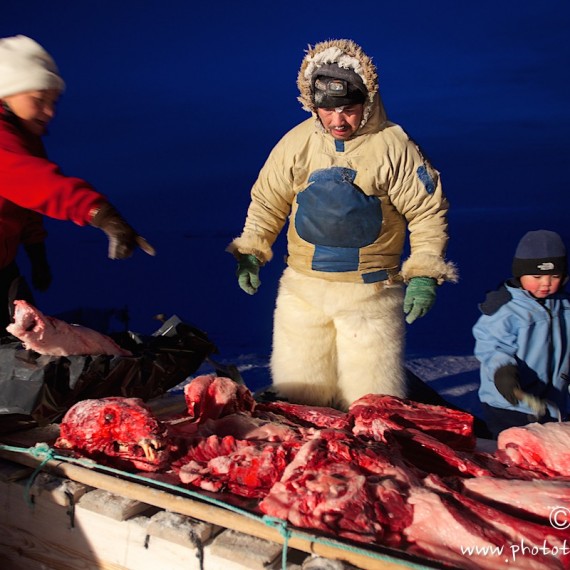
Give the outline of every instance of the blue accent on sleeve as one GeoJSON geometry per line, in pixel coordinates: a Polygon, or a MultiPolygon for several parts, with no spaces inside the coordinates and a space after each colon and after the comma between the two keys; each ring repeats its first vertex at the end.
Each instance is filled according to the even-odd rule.
{"type": "Polygon", "coordinates": [[[428,172],[428,171],[425,165],[422,165],[417,168],[417,173],[418,177],[423,184],[428,194],[433,194],[435,190],[435,182],[428,172]]]}

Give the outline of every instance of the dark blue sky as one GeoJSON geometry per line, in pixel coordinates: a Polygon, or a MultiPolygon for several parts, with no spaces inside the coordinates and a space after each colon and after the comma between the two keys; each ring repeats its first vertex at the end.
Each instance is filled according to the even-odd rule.
{"type": "Polygon", "coordinates": [[[451,205],[449,258],[458,263],[462,279],[458,285],[442,287],[432,313],[409,328],[409,352],[463,352],[471,350],[470,329],[477,315],[476,303],[508,273],[516,242],[528,229],[556,229],[570,244],[568,175],[570,104],[570,5],[566,0],[538,2],[507,0],[467,3],[450,0],[392,2],[209,2],[196,9],[189,2],[123,1],[78,2],[33,0],[3,4],[0,22],[0,36],[27,34],[43,44],[57,61],[68,87],[46,143],[50,156],[68,173],[86,178],[115,203],[129,221],[159,249],[154,260],[138,252],[132,260],[115,263],[105,258],[106,242],[100,231],[49,220],[49,251],[56,278],[50,291],[37,297],[39,307],[51,314],[78,307],[130,307],[132,329],[145,333],[153,330],[155,312],[175,313],[207,331],[223,352],[269,351],[273,305],[284,245],[280,239],[275,260],[262,271],[262,288],[255,297],[247,297],[235,284],[233,260],[223,249],[241,229],[252,184],[267,154],[283,133],[308,116],[297,101],[296,75],[307,45],[330,38],[347,37],[362,45],[378,66],[381,91],[390,120],[401,124],[424,149],[440,173],[451,205]]]}

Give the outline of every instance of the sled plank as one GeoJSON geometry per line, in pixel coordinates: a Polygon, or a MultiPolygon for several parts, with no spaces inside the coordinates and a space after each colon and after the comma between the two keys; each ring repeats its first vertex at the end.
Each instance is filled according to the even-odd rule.
{"type": "Polygon", "coordinates": [[[90,553],[90,542],[76,524],[72,527],[69,510],[51,501],[47,495],[37,496],[32,506],[26,500],[25,483],[19,482],[0,485],[0,500],[3,508],[0,518],[0,558],[6,562],[4,567],[16,570],[33,570],[41,567],[50,570],[94,570],[101,568],[108,570],[122,570],[122,566],[114,564],[99,565],[90,553]]]}
{"type": "Polygon", "coordinates": [[[47,498],[56,504],[64,506],[74,506],[82,496],[93,488],[68,479],[65,479],[42,472],[36,476],[30,488],[29,493],[35,502],[40,498],[45,499],[47,498]]]}
{"type": "Polygon", "coordinates": [[[233,557],[239,560],[247,560],[250,570],[264,570],[279,558],[283,549],[277,543],[258,538],[253,538],[242,533],[231,530],[228,530],[214,539],[211,549],[214,554],[230,559],[233,557]]]}
{"type": "Polygon", "coordinates": [[[79,505],[83,508],[104,515],[118,521],[123,521],[145,512],[149,511],[152,507],[148,504],[119,495],[100,489],[96,489],[80,497],[79,505]]]}
{"type": "Polygon", "coordinates": [[[14,483],[0,483],[0,503],[3,509],[0,515],[0,558],[3,567],[12,570],[36,570],[41,567],[45,570],[139,570],[143,568],[153,568],[173,570],[201,570],[200,560],[205,561],[204,570],[249,570],[248,564],[241,564],[234,555],[232,561],[216,555],[206,543],[212,533],[205,523],[198,523],[199,528],[194,535],[195,541],[169,540],[165,528],[179,521],[166,516],[149,518],[144,516],[135,517],[127,521],[119,521],[77,505],[72,518],[68,509],[51,501],[52,496],[45,494],[37,497],[32,507],[25,501],[25,482],[14,483]]]}
{"type": "Polygon", "coordinates": [[[187,516],[161,510],[151,517],[147,529],[148,536],[162,538],[185,546],[203,544],[210,540],[215,534],[219,534],[223,529],[187,516]]]}

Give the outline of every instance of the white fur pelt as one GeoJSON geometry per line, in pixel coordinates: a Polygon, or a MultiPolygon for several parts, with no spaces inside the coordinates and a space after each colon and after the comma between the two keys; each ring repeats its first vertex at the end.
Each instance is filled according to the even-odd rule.
{"type": "Polygon", "coordinates": [[[327,281],[303,275],[288,267],[281,278],[274,317],[273,346],[271,365],[273,385],[278,394],[296,403],[320,406],[332,406],[345,411],[353,401],[368,393],[385,394],[406,397],[405,371],[403,367],[405,338],[402,285],[386,286],[382,283],[366,284],[327,281]]]}

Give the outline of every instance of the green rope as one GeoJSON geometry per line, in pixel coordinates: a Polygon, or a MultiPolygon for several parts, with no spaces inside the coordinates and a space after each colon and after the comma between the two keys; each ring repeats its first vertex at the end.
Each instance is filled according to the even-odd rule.
{"type": "Polygon", "coordinates": [[[286,521],[282,519],[277,518],[266,515],[261,519],[266,525],[277,529],[283,538],[282,563],[282,569],[286,570],[287,562],[288,545],[289,539],[292,535],[292,531],[290,530],[286,521]]]}
{"type": "MultiPolygon", "coordinates": [[[[277,529],[283,538],[284,542],[282,556],[282,568],[285,570],[289,538],[294,537],[299,538],[308,542],[331,546],[338,549],[362,555],[379,560],[389,562],[394,562],[394,558],[386,555],[351,546],[334,540],[319,537],[290,528],[286,520],[267,516],[260,517],[249,512],[219,500],[182,487],[99,464],[90,459],[76,458],[58,454],[46,443],[38,443],[34,447],[24,448],[0,444],[0,450],[22,453],[27,453],[42,460],[32,475],[26,487],[28,493],[36,476],[50,460],[57,460],[80,465],[90,469],[95,469],[108,472],[129,479],[137,480],[147,484],[149,483],[167,489],[213,504],[219,507],[236,513],[277,529]]],[[[406,561],[406,567],[417,570],[430,570],[430,567],[406,561]]]]}
{"type": "Polygon", "coordinates": [[[31,489],[36,478],[43,468],[55,455],[52,449],[45,443],[41,443],[27,450],[33,456],[37,458],[43,457],[43,458],[30,477],[27,482],[24,491],[24,499],[30,508],[34,508],[34,503],[32,499],[32,494],[31,489]]]}

